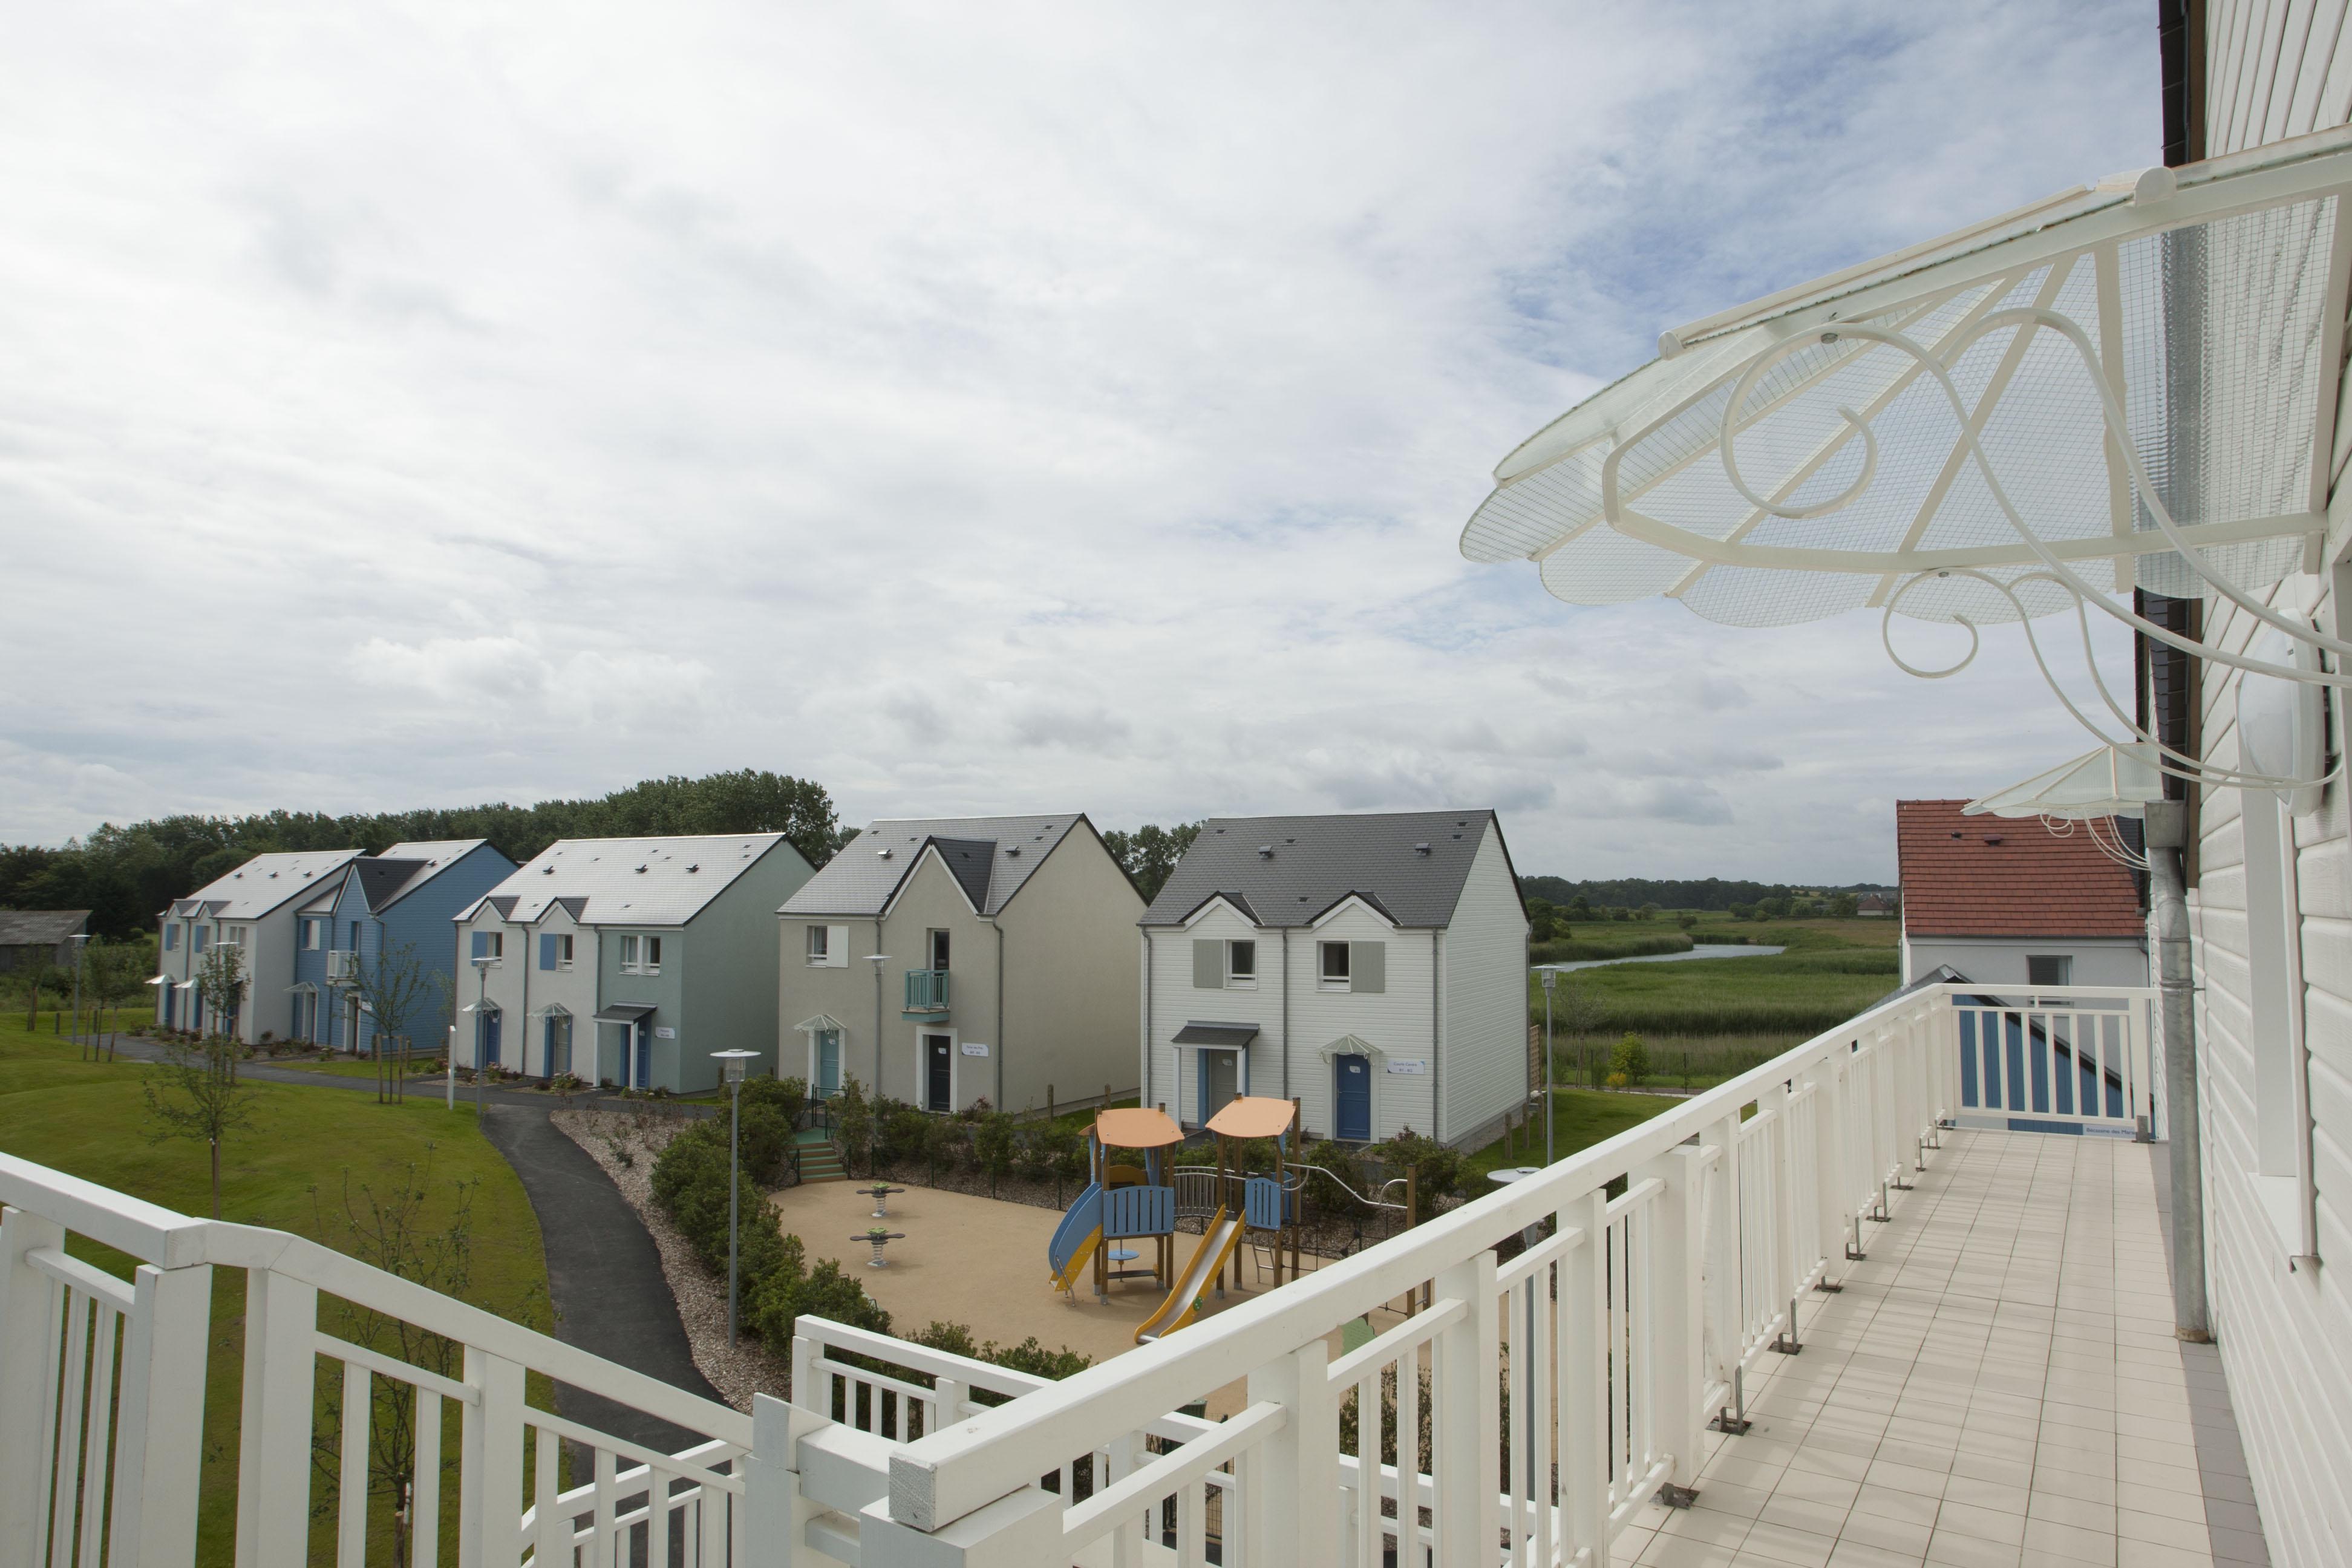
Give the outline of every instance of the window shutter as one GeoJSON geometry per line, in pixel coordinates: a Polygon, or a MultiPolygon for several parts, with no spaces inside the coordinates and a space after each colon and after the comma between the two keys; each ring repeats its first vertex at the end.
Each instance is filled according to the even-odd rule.
{"type": "Polygon", "coordinates": [[[848,962],[849,928],[845,925],[835,925],[826,927],[828,934],[825,966],[846,968],[848,962]]]}
{"type": "Polygon", "coordinates": [[[1385,943],[1381,942],[1350,942],[1349,948],[1351,991],[1359,993],[1385,994],[1385,943]]]}
{"type": "Polygon", "coordinates": [[[473,958],[483,958],[488,956],[488,932],[477,931],[471,933],[470,952],[469,956],[473,958]]]}
{"type": "Polygon", "coordinates": [[[1218,940],[1196,940],[1192,942],[1193,963],[1193,983],[1196,989],[1223,989],[1224,965],[1223,942],[1218,940]]]}
{"type": "Polygon", "coordinates": [[[540,968],[544,971],[551,971],[556,967],[558,960],[558,937],[551,933],[541,933],[540,941],[540,968]]]}

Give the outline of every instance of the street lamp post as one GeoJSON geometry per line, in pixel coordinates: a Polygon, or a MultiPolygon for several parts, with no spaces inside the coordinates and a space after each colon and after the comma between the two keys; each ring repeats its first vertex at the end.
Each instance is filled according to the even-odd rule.
{"type": "Polygon", "coordinates": [[[1552,1082],[1553,1062],[1553,1031],[1552,1003],[1559,972],[1553,968],[1541,970],[1541,981],[1546,1001],[1544,1043],[1544,1074],[1546,1117],[1546,1164],[1552,1163],[1554,1157],[1553,1118],[1555,1098],[1552,1082]]]}
{"type": "Polygon", "coordinates": [[[730,1348],[736,1346],[738,1332],[738,1241],[740,1176],[739,1172],[740,1090],[748,1062],[756,1058],[759,1053],[740,1048],[711,1053],[722,1065],[724,1079],[730,1090],[730,1236],[728,1279],[728,1330],[730,1348]]]}
{"type": "MultiPolygon", "coordinates": [[[[487,954],[474,956],[469,960],[477,971],[478,984],[476,1014],[475,1067],[478,1127],[481,1125],[485,1111],[484,1082],[486,1075],[482,1047],[485,1037],[487,972],[498,960],[487,954]]],[[[454,1089],[455,1060],[450,1065],[450,1080],[454,1089]]]]}
{"type": "MultiPolygon", "coordinates": [[[[88,933],[76,933],[71,938],[75,961],[73,1009],[75,1017],[75,1032],[79,1037],[82,1020],[81,1011],[82,982],[86,944],[89,939],[88,933]]],[[[89,1047],[85,1046],[85,1058],[89,1047]]]]}

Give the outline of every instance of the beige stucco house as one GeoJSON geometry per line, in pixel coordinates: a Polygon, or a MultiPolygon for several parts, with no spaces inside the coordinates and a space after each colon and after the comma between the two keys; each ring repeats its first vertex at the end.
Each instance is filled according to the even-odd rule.
{"type": "Polygon", "coordinates": [[[886,1095],[937,1111],[962,1110],[980,1100],[1015,1111],[1089,1102],[1136,1091],[1134,1035],[1141,997],[1133,932],[1146,903],[1083,813],[1034,816],[887,820],[872,824],[780,909],[780,1073],[803,1076],[818,1094],[831,1094],[850,1076],[886,1095]]]}

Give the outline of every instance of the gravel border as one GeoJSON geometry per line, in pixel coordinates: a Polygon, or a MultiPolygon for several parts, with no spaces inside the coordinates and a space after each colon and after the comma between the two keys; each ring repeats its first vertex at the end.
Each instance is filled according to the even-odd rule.
{"type": "Polygon", "coordinates": [[[651,1197],[650,1178],[655,1157],[690,1121],[656,1113],[586,1110],[551,1111],[550,1122],[585,1152],[608,1176],[651,1235],[661,1258],[663,1273],[677,1305],[695,1365],[727,1404],[748,1414],[755,1391],[783,1396],[789,1383],[788,1363],[746,1331],[733,1350],[727,1345],[725,1279],[706,1268],[691,1246],[651,1197]]]}

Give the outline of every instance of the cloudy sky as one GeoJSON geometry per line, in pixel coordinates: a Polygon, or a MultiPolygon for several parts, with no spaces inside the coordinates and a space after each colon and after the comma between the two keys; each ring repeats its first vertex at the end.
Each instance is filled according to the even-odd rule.
{"type": "Polygon", "coordinates": [[[101,822],[174,811],[351,810],[597,793],[649,775],[758,765],[823,781],[845,816],[1081,807],[1107,826],[1223,813],[1495,805],[1525,871],[1852,879],[1892,875],[1892,801],[1995,787],[2087,746],[2031,679],[2011,631],[1960,678],[1923,687],[1885,662],[1870,614],[1780,633],[1727,629],[1666,603],[1580,610],[1547,598],[1529,567],[1471,566],[1454,543],[1496,460],[1537,426],[1647,356],[1661,328],[2158,155],[2156,32],[2146,0],[2088,4],[888,5],[79,5],[15,15],[0,88],[0,840],[57,842],[101,822]]]}

